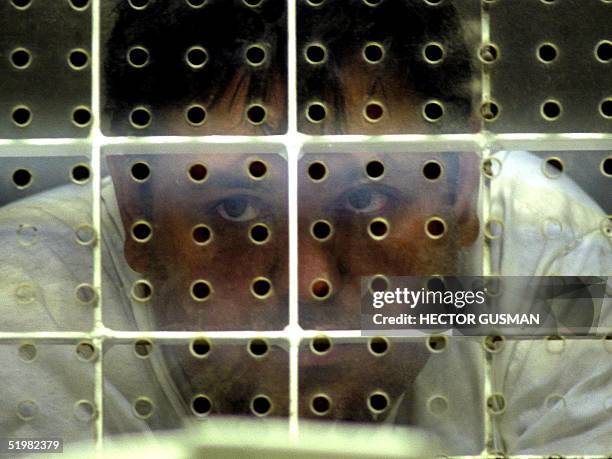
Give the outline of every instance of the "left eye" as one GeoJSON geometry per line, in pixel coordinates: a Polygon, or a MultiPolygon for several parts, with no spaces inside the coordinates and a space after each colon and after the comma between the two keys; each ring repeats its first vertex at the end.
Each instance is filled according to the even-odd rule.
{"type": "Polygon", "coordinates": [[[245,196],[235,196],[222,200],[216,207],[217,212],[225,219],[232,221],[241,222],[251,220],[257,217],[259,210],[254,204],[250,198],[245,196]]]}

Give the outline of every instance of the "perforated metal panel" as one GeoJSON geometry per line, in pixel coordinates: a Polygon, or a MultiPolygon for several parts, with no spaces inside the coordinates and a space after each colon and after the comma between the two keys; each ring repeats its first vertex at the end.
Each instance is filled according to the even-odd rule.
{"type": "Polygon", "coordinates": [[[0,136],[4,138],[24,138],[87,137],[91,126],[91,2],[82,0],[14,1],[7,0],[0,3],[0,120],[0,136]]]}
{"type": "MultiPolygon", "coordinates": [[[[483,275],[491,286],[503,286],[509,276],[610,276],[612,269],[610,230],[612,2],[603,0],[4,0],[0,2],[0,339],[0,437],[58,436],[102,449],[122,433],[150,432],[163,443],[171,429],[208,424],[225,415],[259,420],[264,430],[275,417],[282,426],[284,444],[297,449],[305,441],[304,426],[318,420],[331,433],[341,424],[403,427],[397,438],[431,443],[426,455],[473,457],[608,455],[612,452],[612,305],[608,290],[599,310],[590,295],[570,304],[585,323],[572,328],[558,315],[551,333],[478,336],[361,337],[361,288],[392,276],[483,275]]],[[[534,303],[522,292],[519,301],[506,295],[508,312],[528,310],[534,303]]],[[[267,442],[269,437],[254,434],[249,442],[267,442]]]]}

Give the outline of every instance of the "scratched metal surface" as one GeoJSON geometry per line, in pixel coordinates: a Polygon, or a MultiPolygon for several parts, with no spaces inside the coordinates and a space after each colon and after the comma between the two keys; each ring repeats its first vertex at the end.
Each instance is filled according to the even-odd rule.
{"type": "Polygon", "coordinates": [[[480,103],[480,68],[477,53],[480,36],[480,2],[468,0],[437,2],[390,0],[369,2],[362,0],[331,0],[321,1],[299,0],[297,5],[298,124],[301,132],[309,134],[428,134],[454,132],[461,133],[478,131],[479,127],[478,107],[480,103]],[[424,113],[426,104],[432,102],[440,104],[428,120],[424,113]],[[324,105],[325,111],[309,108],[313,104],[324,105]]]}
{"type": "Polygon", "coordinates": [[[586,1],[576,0],[542,1],[518,0],[489,2],[485,5],[490,15],[490,39],[499,49],[499,58],[489,66],[491,81],[491,97],[499,106],[499,117],[487,125],[492,132],[610,132],[612,127],[612,44],[602,55],[606,60],[598,58],[596,49],[599,43],[612,41],[612,3],[600,0],[586,1]],[[545,118],[544,114],[557,115],[554,110],[542,113],[542,105],[548,101],[557,102],[560,108],[557,116],[545,118]],[[601,112],[601,104],[606,100],[610,101],[607,105],[605,117],[601,112]],[[552,46],[553,50],[545,49],[541,56],[539,50],[542,45],[552,46]]]}
{"type": "Polygon", "coordinates": [[[274,417],[287,418],[289,407],[289,377],[288,342],[278,339],[232,340],[201,339],[194,340],[143,340],[108,342],[104,346],[105,368],[105,409],[107,413],[105,430],[107,435],[129,432],[155,431],[181,427],[219,415],[241,415],[265,418],[274,417]]]}
{"type": "Polygon", "coordinates": [[[101,42],[102,48],[102,130],[107,135],[203,135],[214,134],[237,135],[265,135],[286,133],[287,120],[287,57],[286,3],[282,0],[267,0],[258,6],[251,6],[241,0],[209,0],[201,7],[194,8],[184,1],[169,2],[156,0],[135,3],[144,7],[134,8],[128,1],[103,0],[101,4],[102,20],[101,42]],[[148,110],[149,118],[141,112],[136,124],[131,123],[131,112],[138,109],[148,110]],[[130,62],[129,57],[133,47],[142,50],[130,62]],[[254,106],[263,107],[265,114],[260,110],[248,111],[254,106]],[[198,107],[190,116],[188,110],[194,106],[198,107]],[[250,50],[253,45],[260,48],[250,50]]]}
{"type": "Polygon", "coordinates": [[[452,274],[477,275],[480,266],[472,264],[478,257],[481,244],[478,202],[479,179],[479,157],[474,152],[429,152],[417,153],[370,151],[355,145],[350,152],[306,152],[299,161],[299,253],[300,325],[307,329],[360,329],[361,276],[378,276],[452,274]],[[430,221],[443,222],[444,227],[440,233],[428,233],[430,221]],[[317,233],[316,224],[328,224],[327,234],[317,233]],[[316,289],[325,289],[321,281],[328,284],[328,291],[317,294],[316,289]],[[324,171],[321,176],[314,175],[320,169],[324,171]],[[377,223],[382,233],[376,233],[377,223]]]}
{"type": "Polygon", "coordinates": [[[91,217],[92,193],[89,154],[87,147],[44,147],[23,146],[2,149],[6,156],[0,156],[0,189],[6,190],[0,218],[0,253],[2,280],[0,284],[0,310],[3,318],[0,329],[4,331],[71,330],[90,331],[93,326],[93,317],[97,299],[93,286],[93,248],[97,239],[91,217]],[[54,179],[46,176],[51,169],[58,172],[54,179]],[[50,181],[55,187],[45,190],[50,181]]]}
{"type": "Polygon", "coordinates": [[[435,447],[437,453],[450,455],[477,454],[484,448],[483,426],[484,422],[484,352],[478,340],[436,338],[433,349],[425,338],[326,338],[322,335],[310,340],[303,340],[300,346],[299,377],[300,385],[299,412],[301,417],[313,420],[326,420],[405,425],[426,429],[441,437],[435,447]],[[456,444],[446,443],[447,438],[461,438],[456,444]]]}
{"type": "Polygon", "coordinates": [[[165,146],[144,150],[138,147],[117,146],[106,149],[105,160],[111,175],[103,180],[103,223],[106,227],[106,251],[103,255],[103,267],[112,274],[103,286],[106,303],[104,321],[113,328],[165,330],[280,330],[288,323],[288,232],[287,165],[277,146],[237,151],[222,146],[202,148],[176,147],[173,154],[162,154],[170,150],[165,146]],[[139,222],[150,225],[151,236],[139,241],[132,231],[139,222]],[[140,295],[134,290],[143,280],[150,284],[150,295],[140,295]],[[149,174],[145,179],[135,179],[136,168],[145,163],[149,174]],[[207,174],[191,177],[190,171],[207,174]]]}
{"type": "Polygon", "coordinates": [[[91,111],[91,9],[88,2],[77,1],[76,4],[87,3],[82,7],[76,8],[67,0],[16,2],[29,5],[24,8],[18,8],[9,0],[0,2],[0,138],[25,138],[88,137],[91,121],[86,118],[77,119],[82,125],[73,123],[73,110],[81,107],[91,111]],[[70,64],[69,56],[75,49],[87,54],[84,59],[76,61],[77,67],[70,64]],[[28,118],[23,110],[16,125],[11,115],[16,108],[27,108],[30,113],[28,118]],[[13,62],[13,53],[17,50],[23,53],[17,55],[16,66],[13,62]]]}
{"type": "Polygon", "coordinates": [[[64,438],[64,451],[76,451],[75,442],[81,442],[92,447],[95,440],[95,420],[98,414],[95,407],[94,388],[94,363],[99,355],[88,341],[54,341],[24,339],[20,340],[4,341],[0,346],[0,358],[3,363],[0,367],[0,377],[11,384],[4,384],[0,401],[0,424],[3,428],[3,432],[13,432],[17,438],[64,438]],[[56,390],[60,386],[64,390],[56,390]]]}

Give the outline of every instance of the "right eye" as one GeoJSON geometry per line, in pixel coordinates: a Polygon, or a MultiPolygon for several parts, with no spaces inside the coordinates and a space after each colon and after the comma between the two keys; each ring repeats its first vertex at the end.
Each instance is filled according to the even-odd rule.
{"type": "Polygon", "coordinates": [[[380,191],[364,186],[351,191],[347,194],[343,207],[356,213],[363,213],[376,212],[385,207],[388,201],[388,196],[380,191]]]}

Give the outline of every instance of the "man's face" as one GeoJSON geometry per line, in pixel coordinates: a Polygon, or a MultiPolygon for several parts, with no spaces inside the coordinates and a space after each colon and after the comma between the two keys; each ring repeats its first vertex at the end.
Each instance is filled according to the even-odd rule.
{"type": "Polygon", "coordinates": [[[462,259],[480,231],[477,216],[478,158],[474,153],[420,154],[345,154],[307,154],[301,159],[299,167],[299,259],[300,321],[303,328],[330,329],[358,329],[361,282],[363,276],[393,276],[455,274],[462,269],[462,259]],[[326,222],[332,230],[326,238],[317,233],[316,222],[326,222]],[[431,177],[438,171],[440,176],[434,180],[424,177],[424,167],[431,177]],[[322,171],[323,179],[315,180],[311,176],[322,171]]]}
{"type": "Polygon", "coordinates": [[[154,312],[155,328],[162,330],[249,330],[282,329],[287,324],[288,282],[287,170],[285,160],[277,155],[220,154],[212,155],[177,154],[173,155],[116,155],[107,157],[126,236],[124,253],[128,265],[153,285],[153,294],[149,302],[154,312]],[[145,242],[140,242],[132,235],[134,224],[141,221],[149,222],[153,235],[145,242]],[[132,166],[145,162],[151,171],[147,181],[137,182],[131,176],[132,166]]]}

